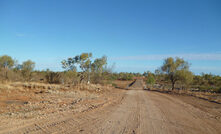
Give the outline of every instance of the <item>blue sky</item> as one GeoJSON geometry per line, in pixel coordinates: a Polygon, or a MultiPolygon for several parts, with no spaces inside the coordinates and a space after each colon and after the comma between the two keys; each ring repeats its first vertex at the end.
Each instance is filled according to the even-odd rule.
{"type": "Polygon", "coordinates": [[[58,71],[62,70],[60,61],[68,57],[72,57],[83,52],[92,52],[95,57],[108,56],[109,60],[109,65],[115,64],[114,71],[143,72],[147,70],[153,71],[163,64],[163,59],[169,56],[177,56],[182,57],[191,63],[191,70],[197,74],[203,72],[221,75],[221,0],[98,0],[35,0],[0,0],[0,55],[7,54],[18,60],[20,63],[25,60],[30,59],[36,62],[36,69],[44,69],[48,68],[52,70],[58,71]]]}

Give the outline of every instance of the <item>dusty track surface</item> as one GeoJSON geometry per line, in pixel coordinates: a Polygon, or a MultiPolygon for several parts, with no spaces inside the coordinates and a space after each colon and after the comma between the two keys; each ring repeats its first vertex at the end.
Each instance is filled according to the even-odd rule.
{"type": "Polygon", "coordinates": [[[119,134],[123,133],[128,134],[177,134],[182,133],[191,134],[189,133],[198,134],[221,134],[221,121],[220,117],[221,113],[220,109],[220,105],[215,106],[216,109],[207,108],[203,108],[197,107],[188,102],[190,101],[185,101],[184,102],[185,98],[180,99],[176,97],[169,95],[160,93],[141,90],[128,90],[120,92],[122,93],[121,99],[118,100],[92,110],[76,114],[71,113],[61,114],[51,117],[49,117],[43,120],[26,124],[23,125],[17,128],[12,126],[10,129],[0,131],[0,133],[35,133],[46,133],[44,134],[52,133],[54,134],[69,133],[73,134],[78,133],[82,133],[89,134],[87,133],[102,134],[119,134]]]}
{"type": "Polygon", "coordinates": [[[138,79],[132,82],[132,83],[128,85],[127,89],[134,89],[135,90],[136,89],[141,90],[139,89],[144,89],[145,87],[145,85],[142,79],[138,79]]]}

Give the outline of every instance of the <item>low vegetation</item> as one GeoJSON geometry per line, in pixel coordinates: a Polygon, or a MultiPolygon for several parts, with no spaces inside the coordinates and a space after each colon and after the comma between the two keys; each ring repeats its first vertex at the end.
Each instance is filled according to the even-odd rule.
{"type": "Polygon", "coordinates": [[[147,84],[151,87],[152,86],[154,82],[157,85],[156,88],[170,89],[173,90],[184,90],[188,89],[192,91],[199,91],[217,93],[221,93],[221,77],[217,75],[210,74],[206,74],[202,73],[201,75],[195,75],[189,70],[190,64],[191,63],[189,63],[183,59],[179,58],[174,58],[170,57],[166,59],[165,59],[162,66],[158,69],[155,70],[155,74],[148,71],[143,74],[146,78],[146,80],[147,84]]]}
{"type": "Polygon", "coordinates": [[[127,81],[131,81],[137,78],[144,78],[148,86],[152,88],[156,85],[160,86],[167,89],[176,90],[180,90],[189,89],[193,91],[199,91],[208,92],[221,93],[221,77],[217,75],[209,74],[194,75],[189,69],[190,63],[181,58],[174,58],[170,57],[164,60],[162,66],[153,73],[149,71],[142,73],[144,74],[138,73],[119,72],[121,73],[112,72],[113,68],[108,67],[107,62],[107,57],[105,56],[98,58],[94,58],[92,53],[83,53],[72,57],[68,58],[61,61],[61,65],[64,71],[55,72],[48,69],[40,71],[34,70],[35,66],[35,62],[30,60],[25,61],[20,64],[10,56],[6,55],[0,56],[0,78],[1,82],[5,82],[9,81],[14,82],[37,82],[53,84],[70,84],[75,85],[80,83],[109,84],[116,85],[112,82],[115,80],[127,81]]]}

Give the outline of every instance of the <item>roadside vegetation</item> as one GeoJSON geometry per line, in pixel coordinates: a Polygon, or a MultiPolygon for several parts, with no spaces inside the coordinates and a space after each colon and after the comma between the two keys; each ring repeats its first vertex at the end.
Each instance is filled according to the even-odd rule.
{"type": "Polygon", "coordinates": [[[159,88],[175,90],[185,90],[187,89],[193,91],[211,92],[216,93],[221,93],[221,78],[219,75],[207,74],[203,73],[200,75],[195,75],[189,70],[190,64],[188,62],[181,58],[174,58],[170,57],[166,59],[165,59],[162,66],[157,69],[156,69],[154,73],[148,72],[150,71],[143,73],[146,78],[146,82],[151,88],[153,84],[155,84],[155,88],[159,88]]]}
{"type": "Polygon", "coordinates": [[[114,72],[112,67],[108,67],[107,62],[107,57],[103,56],[99,58],[95,58],[92,53],[83,53],[72,57],[70,57],[61,61],[61,66],[64,70],[63,71],[55,72],[48,69],[40,71],[35,70],[35,62],[31,60],[27,60],[20,64],[18,61],[7,55],[0,56],[0,78],[1,82],[39,82],[53,84],[70,84],[75,85],[81,83],[104,84],[108,84],[117,85],[112,82],[116,80],[125,81],[131,81],[137,78],[144,78],[147,85],[152,88],[164,88],[172,90],[184,90],[188,89],[194,91],[212,92],[217,93],[221,93],[221,77],[217,75],[209,74],[202,73],[201,75],[194,75],[189,69],[191,64],[187,61],[181,58],[174,58],[170,57],[164,60],[162,66],[156,69],[154,73],[149,71],[142,73],[134,73],[122,72],[118,73],[114,72]]]}

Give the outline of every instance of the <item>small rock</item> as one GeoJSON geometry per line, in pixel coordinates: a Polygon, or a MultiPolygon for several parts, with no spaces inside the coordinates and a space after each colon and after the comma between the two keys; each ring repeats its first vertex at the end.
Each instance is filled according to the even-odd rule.
{"type": "Polygon", "coordinates": [[[80,128],[79,132],[83,132],[85,130],[81,129],[80,128]]]}
{"type": "Polygon", "coordinates": [[[29,102],[24,102],[24,104],[29,104],[29,102]]]}

